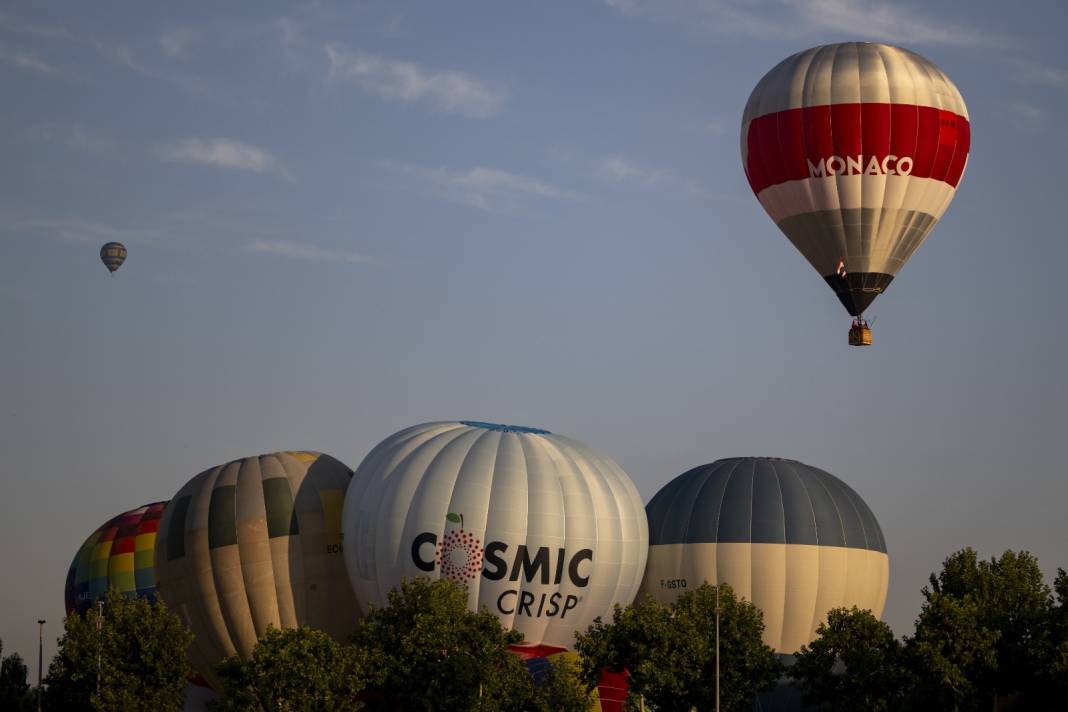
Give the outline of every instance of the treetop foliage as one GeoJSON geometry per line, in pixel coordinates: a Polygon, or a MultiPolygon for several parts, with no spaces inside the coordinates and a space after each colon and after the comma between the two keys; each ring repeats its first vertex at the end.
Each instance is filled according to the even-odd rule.
{"type": "Polygon", "coordinates": [[[181,710],[184,702],[183,692],[189,670],[185,652],[192,640],[192,634],[162,602],[150,603],[142,599],[130,599],[113,589],[108,592],[102,607],[92,608],[85,617],[73,614],[66,618],[58,652],[49,666],[43,701],[47,709],[112,711],[136,709],[181,710]]]}
{"type": "MultiPolygon", "coordinates": [[[[522,638],[487,610],[469,611],[467,590],[459,583],[418,578],[390,592],[388,607],[370,610],[347,643],[308,627],[286,630],[269,628],[246,662],[232,657],[217,667],[226,689],[211,708],[219,712],[296,712],[300,710],[367,710],[510,712],[587,712],[596,702],[596,689],[603,670],[628,674],[632,702],[650,712],[703,711],[715,708],[717,661],[722,710],[750,710],[757,693],[785,683],[783,666],[763,640],[762,612],[727,586],[701,585],[667,605],[650,598],[629,606],[616,606],[609,621],[600,618],[576,636],[575,653],[550,655],[551,668],[536,662],[537,683],[523,660],[508,649],[522,638]]],[[[922,589],[923,603],[912,634],[900,639],[868,610],[833,609],[785,672],[807,703],[832,712],[851,710],[1003,710],[1060,709],[1068,695],[1068,572],[1059,569],[1051,587],[1045,583],[1034,555],[1010,550],[984,561],[970,548],[950,554],[922,589]]],[[[112,590],[101,609],[67,617],[57,656],[49,667],[43,703],[53,710],[181,709],[188,668],[184,654],[193,636],[163,604],[128,599],[112,590]]],[[[0,656],[0,709],[27,709],[35,698],[19,655],[0,656]]]]}
{"type": "MultiPolygon", "coordinates": [[[[717,654],[716,632],[717,587],[705,584],[680,596],[674,604],[666,605],[649,598],[626,608],[616,607],[610,624],[598,618],[586,632],[577,634],[576,648],[583,657],[583,672],[588,684],[594,683],[602,668],[618,671],[628,670],[631,696],[639,696],[654,709],[665,712],[714,709],[717,654]]],[[[771,688],[780,675],[781,667],[773,652],[761,639],[764,627],[762,612],[751,603],[738,598],[730,587],[724,584],[718,587],[720,622],[719,668],[721,710],[747,709],[758,691],[771,688]]]]}

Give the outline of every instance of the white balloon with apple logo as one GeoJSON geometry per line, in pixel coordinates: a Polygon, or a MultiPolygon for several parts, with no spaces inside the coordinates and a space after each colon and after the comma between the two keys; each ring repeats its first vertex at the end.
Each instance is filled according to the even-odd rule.
{"type": "Polygon", "coordinates": [[[598,616],[609,616],[614,605],[631,603],[642,581],[648,549],[648,529],[642,500],[628,476],[613,460],[583,443],[539,429],[470,421],[419,424],[394,434],[375,447],[359,467],[346,495],[342,521],[347,569],[360,605],[386,606],[388,592],[404,580],[419,576],[450,579],[466,587],[470,609],[487,608],[507,627],[523,632],[525,644],[571,648],[576,630],[583,630],[598,616]]]}

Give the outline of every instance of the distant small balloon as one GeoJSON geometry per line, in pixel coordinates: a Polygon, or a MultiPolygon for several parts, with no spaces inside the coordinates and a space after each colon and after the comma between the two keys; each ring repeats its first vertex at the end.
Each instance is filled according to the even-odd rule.
{"type": "Polygon", "coordinates": [[[127,256],[127,248],[122,244],[118,242],[108,242],[101,247],[100,252],[100,259],[110,272],[113,273],[123,264],[127,256]]]}

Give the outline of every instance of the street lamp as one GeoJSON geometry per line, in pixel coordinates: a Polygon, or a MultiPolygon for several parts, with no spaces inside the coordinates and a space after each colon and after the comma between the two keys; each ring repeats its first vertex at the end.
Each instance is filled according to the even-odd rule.
{"type": "Polygon", "coordinates": [[[721,583],[717,582],[716,589],[716,606],[715,610],[716,622],[716,633],[715,637],[716,647],[716,667],[715,690],[715,712],[720,712],[720,587],[721,583]]]}
{"type": "Polygon", "coordinates": [[[43,618],[37,621],[39,625],[39,648],[38,671],[37,700],[37,706],[38,712],[41,712],[42,708],[42,687],[43,647],[43,626],[46,621],[43,618]]]}
{"type": "Polygon", "coordinates": [[[96,689],[97,696],[99,699],[101,680],[101,662],[102,640],[103,609],[104,603],[103,599],[97,599],[98,613],[96,620],[98,652],[97,678],[96,689]]]}

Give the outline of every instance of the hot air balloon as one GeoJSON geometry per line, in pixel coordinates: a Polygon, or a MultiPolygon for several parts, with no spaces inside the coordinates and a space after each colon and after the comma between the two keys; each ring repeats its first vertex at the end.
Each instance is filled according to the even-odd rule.
{"type": "MultiPolygon", "coordinates": [[[[104,600],[109,589],[114,588],[130,598],[143,598],[150,602],[156,602],[155,545],[159,524],[167,502],[154,502],[118,515],[93,532],[82,545],[69,568],[65,588],[65,603],[67,614],[84,615],[97,601],[104,600]]],[[[197,675],[191,677],[184,691],[187,709],[195,709],[214,696],[208,690],[206,680],[197,675]]]]}
{"type": "Polygon", "coordinates": [[[748,457],[721,460],[689,470],[664,486],[648,504],[650,552],[641,592],[666,603],[703,583],[727,583],[764,612],[764,642],[781,654],[792,654],[814,639],[816,629],[831,608],[856,606],[881,616],[888,588],[889,564],[882,532],[871,510],[847,484],[823,470],[790,460],[748,457]]]}
{"type": "Polygon", "coordinates": [[[360,614],[341,557],[340,514],[352,471],[333,457],[315,452],[280,452],[236,460],[200,473],[179,490],[164,511],[156,544],[156,567],[159,593],[196,635],[188,654],[192,666],[215,685],[214,664],[234,654],[246,659],[268,627],[291,628],[306,624],[345,641],[353,630],[360,614]]]}
{"type": "MultiPolygon", "coordinates": [[[[522,658],[536,686],[545,684],[555,665],[564,659],[577,668],[581,667],[581,657],[572,651],[552,646],[530,646],[516,645],[509,648],[522,658]]],[[[602,669],[599,677],[595,700],[590,707],[590,712],[623,712],[628,694],[628,674],[624,672],[617,673],[602,669]]]]}
{"type": "Polygon", "coordinates": [[[741,125],[741,158],[751,188],[770,217],[834,291],[854,320],[849,343],[870,345],[872,335],[863,314],[923,242],[947,208],[962,177],[969,156],[970,128],[967,109],[958,88],[936,65],[911,51],[884,44],[850,42],[816,47],[786,58],[760,80],[747,102],[741,125]]]}
{"type": "Polygon", "coordinates": [[[425,423],[400,431],[377,445],[361,463],[346,496],[343,518],[346,565],[360,604],[387,605],[387,593],[404,579],[419,576],[451,579],[465,586],[472,611],[484,605],[508,628],[523,632],[526,645],[573,646],[574,631],[585,629],[596,617],[610,614],[615,604],[630,604],[640,584],[647,554],[647,527],[641,499],[626,473],[608,457],[580,442],[540,429],[470,421],[425,423]]]}
{"type": "Polygon", "coordinates": [[[121,267],[127,256],[127,250],[125,246],[118,242],[108,242],[101,247],[100,252],[100,258],[103,263],[112,274],[121,267]]]}
{"type": "Polygon", "coordinates": [[[67,612],[82,615],[98,601],[104,599],[109,588],[115,588],[129,597],[140,597],[154,602],[156,595],[156,585],[154,563],[154,550],[158,527],[166,502],[157,502],[148,504],[121,514],[111,519],[91,534],[81,546],[68,571],[65,589],[65,604],[67,612]]]}

